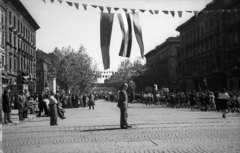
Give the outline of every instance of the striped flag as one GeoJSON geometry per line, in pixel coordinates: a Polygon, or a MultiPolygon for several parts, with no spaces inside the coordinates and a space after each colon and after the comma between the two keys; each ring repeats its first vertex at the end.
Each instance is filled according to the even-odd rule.
{"type": "Polygon", "coordinates": [[[140,22],[138,13],[134,13],[133,16],[133,25],[135,33],[136,38],[140,48],[141,57],[143,58],[144,56],[144,46],[142,36],[142,32],[140,22]]]}
{"type": "Polygon", "coordinates": [[[120,16],[122,15],[118,15],[120,24],[122,30],[123,36],[121,47],[119,54],[119,56],[126,57],[130,57],[131,50],[132,44],[132,28],[131,19],[129,13],[126,13],[126,17],[128,25],[128,30],[129,31],[125,32],[125,29],[122,17],[120,16]]]}
{"type": "Polygon", "coordinates": [[[102,57],[104,69],[105,70],[110,68],[110,55],[109,51],[110,47],[110,43],[112,30],[114,15],[115,14],[109,13],[101,13],[100,26],[100,43],[101,45],[102,57]]]}

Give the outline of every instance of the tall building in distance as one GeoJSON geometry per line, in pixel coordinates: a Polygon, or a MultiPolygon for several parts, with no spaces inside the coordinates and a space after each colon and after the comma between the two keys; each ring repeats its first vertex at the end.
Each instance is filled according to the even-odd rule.
{"type": "Polygon", "coordinates": [[[163,82],[158,86],[163,86],[171,89],[172,90],[178,90],[179,88],[179,86],[177,84],[177,75],[176,71],[178,63],[178,51],[180,48],[180,37],[176,36],[178,37],[170,37],[164,42],[151,51],[149,52],[145,55],[146,59],[146,65],[153,68],[155,72],[159,74],[155,76],[156,81],[155,83],[157,83],[157,81],[161,80],[163,82]]]}
{"type": "Polygon", "coordinates": [[[187,91],[197,90],[198,91],[209,89],[215,91],[220,90],[224,87],[230,90],[240,89],[240,72],[239,74],[240,67],[239,66],[240,60],[240,4],[238,0],[215,0],[206,6],[198,15],[193,17],[186,22],[179,26],[176,30],[180,32],[181,44],[181,48],[179,52],[178,77],[183,89],[187,91]]]}
{"type": "Polygon", "coordinates": [[[36,81],[35,83],[36,77],[36,31],[40,28],[39,26],[21,2],[20,0],[6,0],[8,1],[3,0],[4,8],[1,7],[1,22],[4,21],[6,26],[3,29],[2,35],[1,48],[3,48],[4,52],[1,51],[1,57],[2,65],[3,69],[2,74],[3,87],[5,88],[10,85],[20,85],[24,84],[22,79],[22,75],[27,75],[29,79],[29,83],[26,83],[29,91],[34,92],[36,89],[36,81]],[[5,19],[3,17],[5,14],[5,19]]]}

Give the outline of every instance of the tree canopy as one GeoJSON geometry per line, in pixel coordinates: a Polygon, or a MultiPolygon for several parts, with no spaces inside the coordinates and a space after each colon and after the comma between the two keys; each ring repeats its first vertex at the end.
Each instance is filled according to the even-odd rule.
{"type": "Polygon", "coordinates": [[[96,83],[97,77],[94,72],[97,70],[97,66],[94,62],[93,64],[93,59],[88,55],[85,48],[81,45],[79,49],[76,51],[69,46],[68,48],[63,48],[61,49],[55,48],[53,53],[50,55],[52,55],[52,59],[50,67],[50,73],[51,73],[56,76],[57,84],[60,88],[66,91],[71,90],[71,92],[77,93],[82,92],[88,91],[91,87],[92,83],[96,83]]]}

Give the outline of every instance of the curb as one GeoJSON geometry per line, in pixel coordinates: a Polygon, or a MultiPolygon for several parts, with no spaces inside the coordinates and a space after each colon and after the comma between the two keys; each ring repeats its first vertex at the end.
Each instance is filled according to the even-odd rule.
{"type": "Polygon", "coordinates": [[[37,118],[35,117],[37,116],[30,116],[32,117],[27,117],[29,118],[22,120],[24,121],[17,121],[12,123],[2,124],[3,129],[7,127],[18,125],[23,124],[26,122],[31,121],[37,118]]]}

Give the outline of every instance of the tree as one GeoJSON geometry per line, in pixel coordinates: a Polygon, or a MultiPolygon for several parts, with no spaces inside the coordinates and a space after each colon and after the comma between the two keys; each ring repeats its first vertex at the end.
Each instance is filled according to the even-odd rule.
{"type": "Polygon", "coordinates": [[[90,89],[92,84],[96,82],[97,78],[97,77],[93,72],[97,70],[97,65],[93,63],[93,62],[92,58],[88,55],[85,48],[81,45],[78,51],[74,51],[70,46],[67,48],[62,48],[61,50],[57,48],[55,48],[53,53],[50,55],[52,56],[51,65],[49,70],[56,76],[57,84],[60,88],[65,90],[66,91],[71,90],[71,91],[76,93],[80,91],[80,92],[84,92],[89,90],[90,89]]]}

